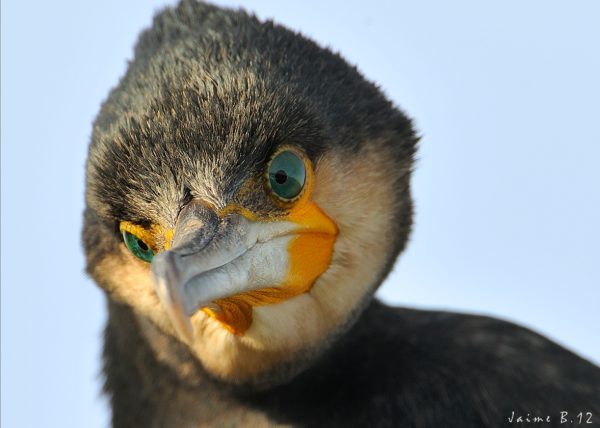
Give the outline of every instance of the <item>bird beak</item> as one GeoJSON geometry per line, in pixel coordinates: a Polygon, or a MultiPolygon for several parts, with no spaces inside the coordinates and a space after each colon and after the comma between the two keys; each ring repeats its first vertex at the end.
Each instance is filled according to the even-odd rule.
{"type": "Polygon", "coordinates": [[[240,281],[221,281],[223,274],[219,269],[240,256],[255,245],[256,238],[249,235],[248,220],[240,215],[234,214],[222,219],[211,209],[197,202],[191,202],[179,214],[170,250],[158,253],[152,261],[152,270],[156,292],[180,337],[189,342],[193,339],[193,331],[189,317],[195,313],[199,307],[208,306],[212,300],[245,291],[240,281]]]}
{"type": "Polygon", "coordinates": [[[297,217],[292,216],[276,221],[271,219],[263,221],[252,220],[239,213],[233,212],[220,216],[213,210],[199,202],[193,201],[182,209],[177,219],[170,250],[159,252],[152,261],[152,270],[156,292],[174,327],[182,340],[192,343],[195,334],[189,318],[202,308],[217,314],[221,308],[215,301],[233,296],[246,295],[253,290],[268,289],[274,298],[264,304],[274,303],[307,291],[318,276],[325,270],[329,263],[337,230],[331,221],[315,206],[308,204],[297,217]],[[313,258],[308,268],[298,263],[296,259],[306,260],[307,256],[313,258]],[[293,273],[301,269],[301,274],[293,273]]]}

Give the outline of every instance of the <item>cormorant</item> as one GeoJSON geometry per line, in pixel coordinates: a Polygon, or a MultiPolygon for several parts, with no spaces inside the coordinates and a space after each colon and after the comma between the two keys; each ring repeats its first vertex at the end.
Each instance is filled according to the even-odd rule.
{"type": "Polygon", "coordinates": [[[547,339],[518,325],[486,317],[388,307],[372,297],[406,243],[412,220],[410,177],[418,138],[408,117],[339,56],[294,32],[242,12],[185,0],[175,7],[164,9],[141,35],[126,73],[104,102],[94,124],[87,165],[83,239],[89,273],[108,296],[109,317],[105,332],[104,358],[105,388],[111,399],[114,427],[271,426],[484,427],[511,425],[565,426],[561,418],[597,422],[600,417],[600,369],[547,339]]]}

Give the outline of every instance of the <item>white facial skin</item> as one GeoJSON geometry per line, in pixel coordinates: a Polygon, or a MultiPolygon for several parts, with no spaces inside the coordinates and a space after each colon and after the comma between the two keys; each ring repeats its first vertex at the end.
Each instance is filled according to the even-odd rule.
{"type": "Polygon", "coordinates": [[[194,333],[189,318],[202,308],[209,307],[218,312],[218,307],[211,303],[217,300],[249,291],[270,287],[277,287],[283,284],[290,262],[288,248],[299,228],[296,224],[287,221],[267,222],[251,221],[238,214],[234,214],[230,234],[222,239],[213,239],[208,246],[200,251],[180,256],[174,250],[157,254],[152,263],[156,291],[161,301],[181,339],[189,344],[193,341],[194,333]]]}

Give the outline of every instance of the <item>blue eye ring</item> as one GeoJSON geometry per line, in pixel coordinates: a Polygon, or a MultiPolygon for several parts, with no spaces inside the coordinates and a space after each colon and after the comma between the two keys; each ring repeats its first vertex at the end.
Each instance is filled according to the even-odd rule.
{"type": "Polygon", "coordinates": [[[125,230],[122,232],[125,245],[132,254],[138,258],[142,260],[150,263],[153,258],[155,253],[149,245],[140,238],[133,234],[125,230]]]}
{"type": "Polygon", "coordinates": [[[273,196],[282,202],[287,203],[293,202],[300,198],[306,185],[308,175],[305,157],[296,150],[289,148],[285,148],[275,153],[269,162],[266,169],[266,178],[267,186],[273,196]]]}

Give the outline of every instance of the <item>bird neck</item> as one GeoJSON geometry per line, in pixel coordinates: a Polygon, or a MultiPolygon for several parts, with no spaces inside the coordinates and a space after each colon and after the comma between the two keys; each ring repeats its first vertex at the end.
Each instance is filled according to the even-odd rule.
{"type": "MultiPolygon", "coordinates": [[[[182,421],[208,419],[243,411],[245,417],[254,417],[259,425],[263,415],[252,410],[257,406],[247,404],[263,394],[256,395],[255,387],[232,385],[220,382],[210,377],[198,361],[183,344],[161,331],[150,321],[136,315],[130,307],[108,300],[109,315],[105,333],[104,355],[105,389],[111,400],[114,422],[120,421],[119,426],[146,426],[161,416],[169,415],[170,421],[182,421]],[[250,394],[250,399],[242,398],[250,394]]],[[[338,337],[333,346],[308,370],[288,385],[296,385],[304,391],[312,389],[311,384],[323,382],[330,374],[339,371],[339,361],[353,357],[364,348],[358,345],[368,342],[373,321],[384,306],[374,299],[367,306],[357,322],[350,330],[338,337]]],[[[260,388],[264,394],[270,394],[267,390],[260,388]]],[[[280,389],[275,384],[273,391],[280,389]]]]}
{"type": "Polygon", "coordinates": [[[105,331],[104,361],[107,377],[118,369],[127,369],[137,376],[141,388],[155,388],[159,382],[182,384],[182,382],[191,386],[197,386],[208,382],[208,376],[197,361],[182,343],[162,332],[152,323],[147,319],[137,316],[130,307],[108,300],[108,307],[109,316],[105,331]],[[148,372],[153,375],[147,377],[148,372]]]}

